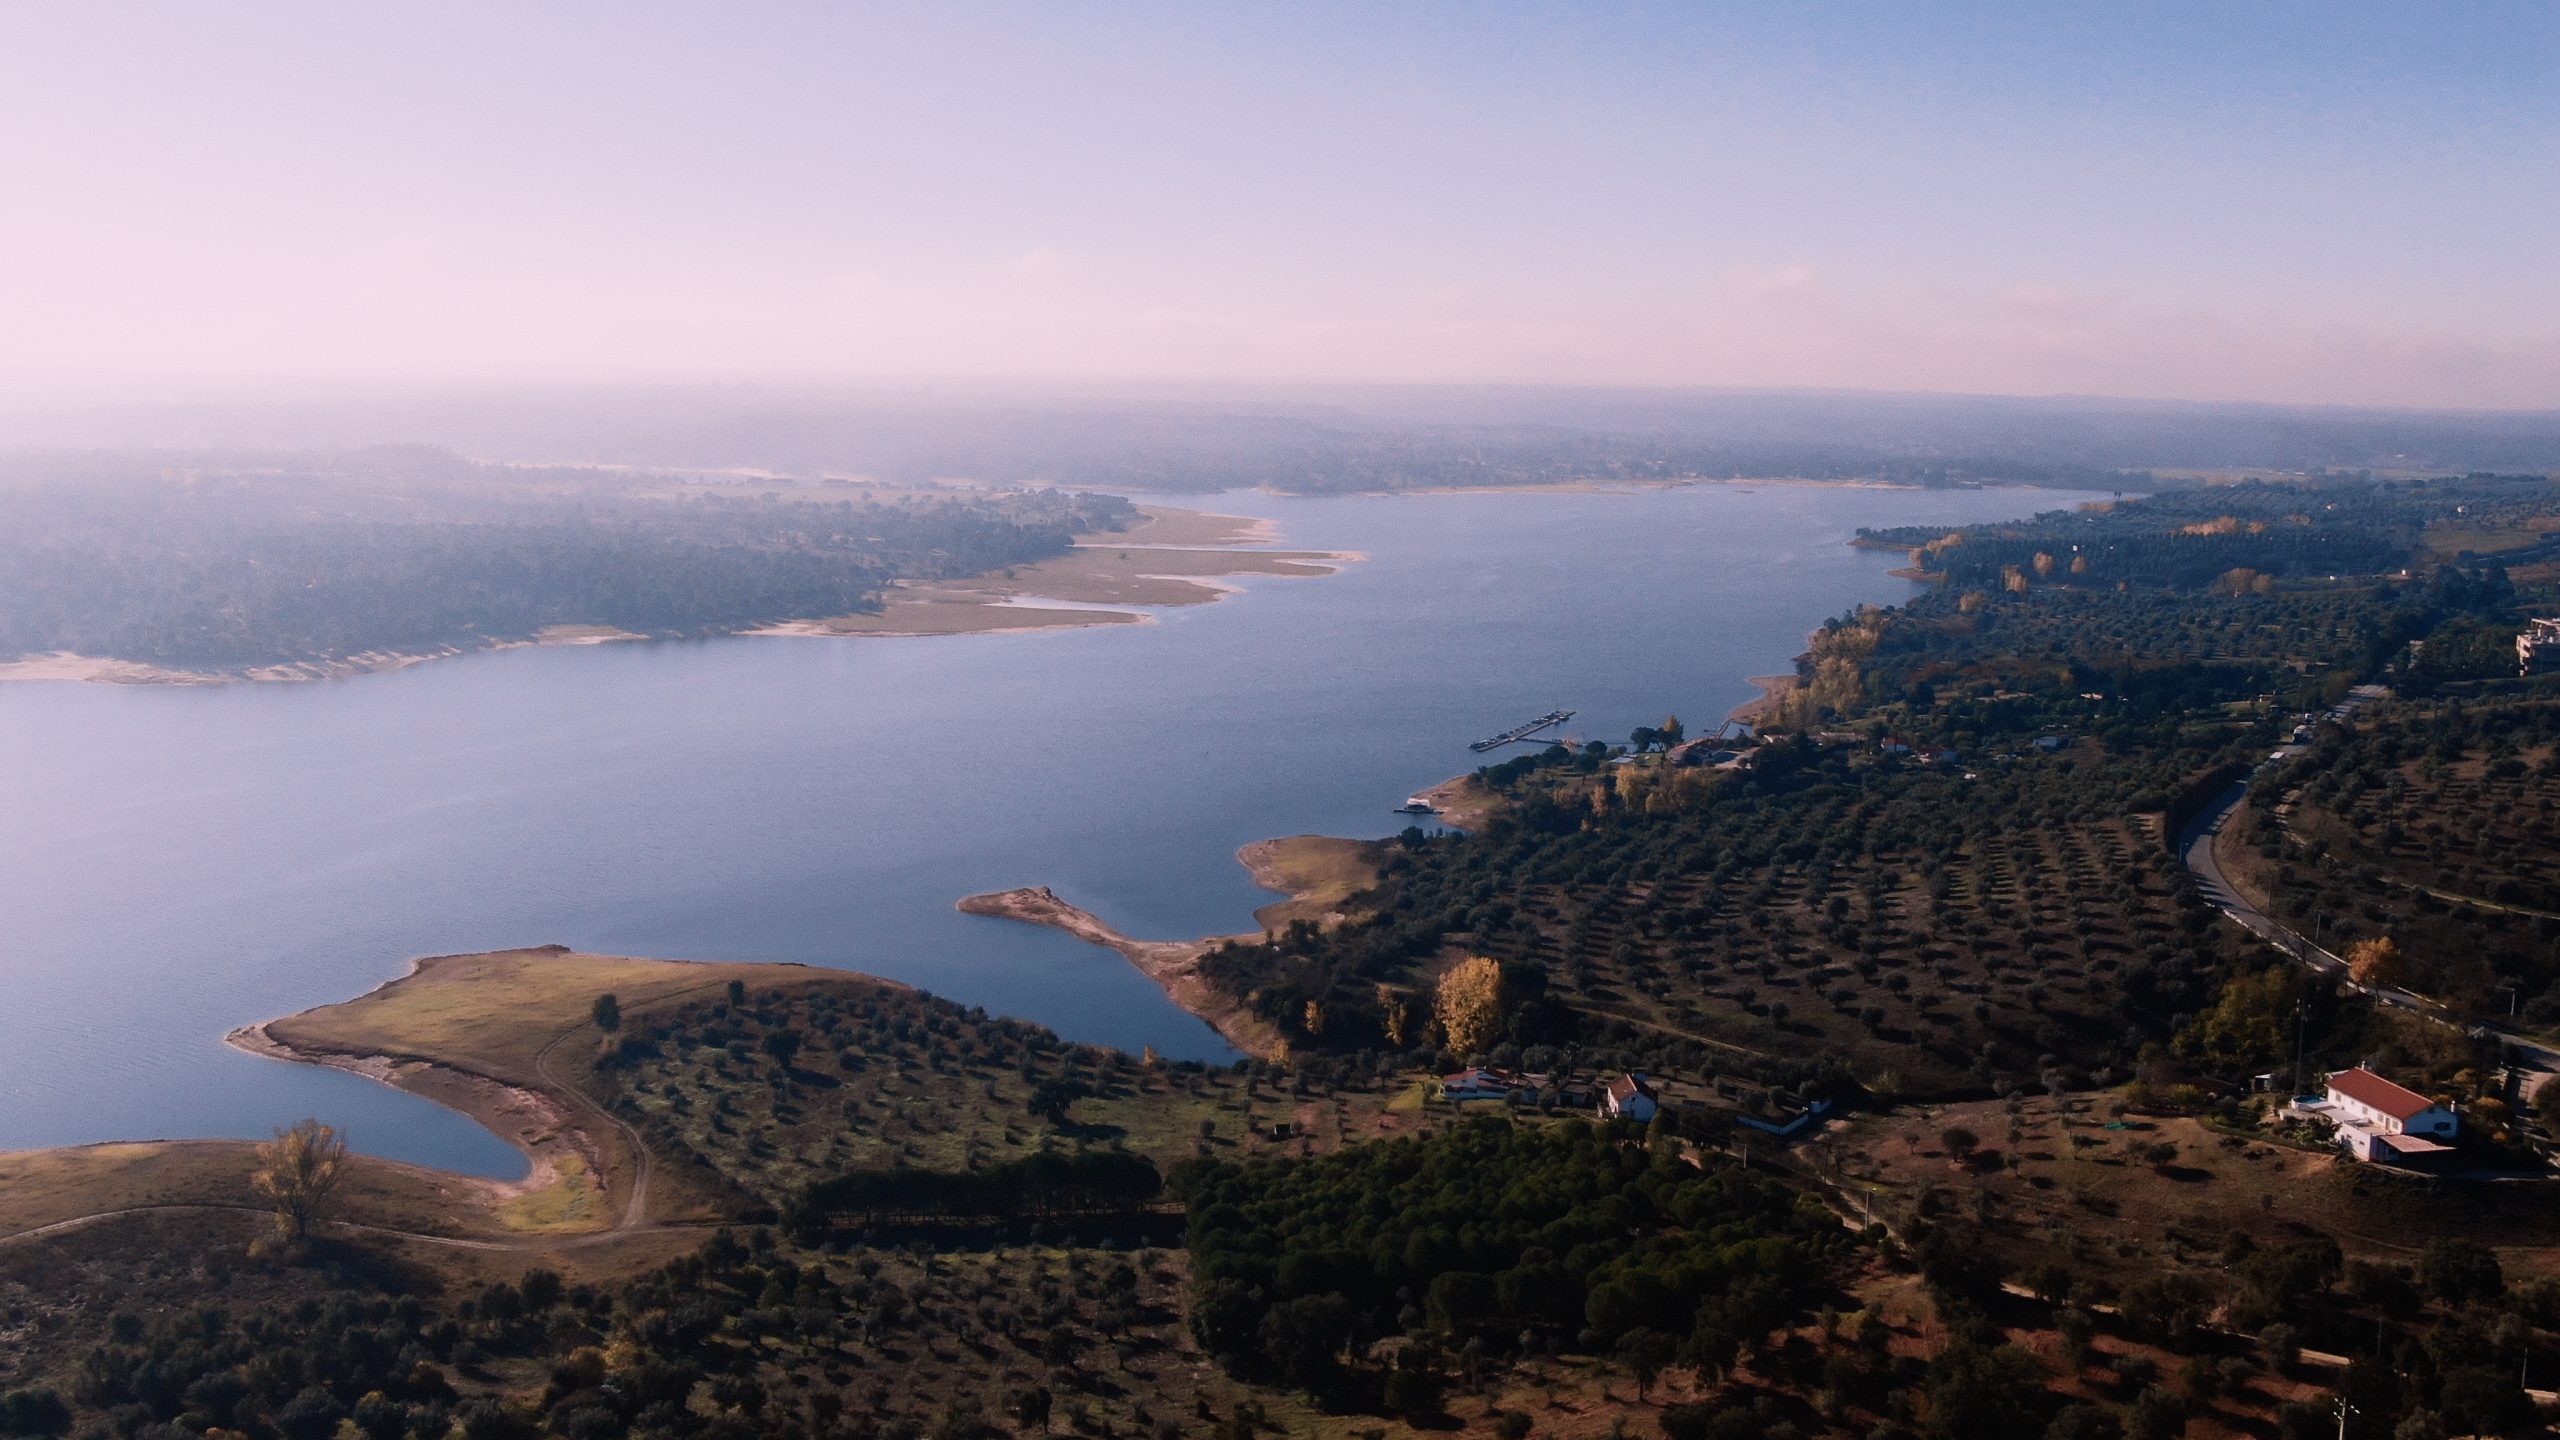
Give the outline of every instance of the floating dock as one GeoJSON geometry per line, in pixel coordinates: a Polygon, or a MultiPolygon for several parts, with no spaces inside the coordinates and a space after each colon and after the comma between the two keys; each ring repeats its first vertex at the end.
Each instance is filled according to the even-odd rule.
{"type": "Polygon", "coordinates": [[[1480,753],[1523,741],[1540,732],[1563,724],[1571,719],[1576,712],[1566,709],[1555,711],[1492,737],[1471,743],[1468,749],[1480,753]]]}

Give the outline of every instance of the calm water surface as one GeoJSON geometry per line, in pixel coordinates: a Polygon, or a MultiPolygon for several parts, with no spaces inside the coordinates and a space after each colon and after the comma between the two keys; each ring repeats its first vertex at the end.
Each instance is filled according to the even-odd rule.
{"type": "Polygon", "coordinates": [[[1491,494],[1314,500],[1225,495],[1209,506],[1277,519],[1290,546],[1363,551],[1370,559],[1326,580],[1258,580],[1220,604],[1159,612],[1155,624],[1039,634],[900,640],[731,640],[509,651],[322,684],[200,687],[0,686],[0,1149],[122,1138],[258,1135],[310,1113],[339,1124],[363,1151],[483,1173],[521,1174],[516,1154],[460,1116],[352,1076],[242,1056],[219,1043],[227,1028],[362,993],[422,955],[555,942],[590,950],[688,958],[809,962],[884,974],[1092,1041],[1203,1059],[1231,1053],[1115,955],[1045,930],[953,912],[962,894],[1043,882],[1134,935],[1169,939],[1248,928],[1261,893],[1231,859],[1243,842],[1287,833],[1391,834],[1405,794],[1480,763],[1464,743],[1560,705],[1580,710],[1575,733],[1614,740],[1675,710],[1696,729],[1752,695],[1742,677],[1780,670],[1827,615],[1908,595],[1886,556],[1842,544],[1857,524],[1960,523],[2021,515],[2070,498],[2018,490],[1932,493],[1711,487],[1626,494],[1491,494]]]}

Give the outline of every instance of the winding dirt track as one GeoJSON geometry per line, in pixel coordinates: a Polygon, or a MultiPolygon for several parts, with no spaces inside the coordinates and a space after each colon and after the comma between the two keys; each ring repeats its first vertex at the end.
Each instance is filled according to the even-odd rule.
{"type": "MultiPolygon", "coordinates": [[[[317,1227],[334,1233],[375,1236],[472,1251],[496,1253],[544,1253],[567,1249],[588,1248],[640,1235],[713,1230],[728,1222],[718,1221],[682,1222],[653,1225],[621,1224],[611,1229],[575,1235],[522,1240],[481,1240],[404,1230],[352,1221],[322,1221],[317,1227]]],[[[0,1236],[0,1245],[62,1233],[122,1217],[167,1213],[245,1213],[263,1216],[272,1213],[267,1208],[246,1204],[204,1202],[158,1204],[118,1208],[72,1217],[0,1236]]]]}
{"type": "Polygon", "coordinates": [[[533,1063],[536,1074],[558,1094],[564,1096],[622,1133],[634,1156],[632,1181],[620,1215],[607,1234],[627,1234],[644,1228],[652,1159],[651,1154],[637,1129],[609,1111],[578,1087],[562,1082],[550,1069],[551,1054],[562,1044],[589,1027],[582,1023],[566,1027],[537,1053],[533,1063]]]}

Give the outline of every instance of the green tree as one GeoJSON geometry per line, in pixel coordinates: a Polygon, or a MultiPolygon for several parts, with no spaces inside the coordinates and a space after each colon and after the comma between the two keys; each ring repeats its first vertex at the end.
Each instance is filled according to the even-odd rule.
{"type": "Polygon", "coordinates": [[[1636,1383],[1639,1401],[1646,1398],[1653,1384],[1672,1361],[1677,1351],[1677,1344],[1669,1335],[1647,1328],[1636,1328],[1621,1337],[1618,1348],[1619,1357],[1636,1383]]]}
{"type": "Polygon", "coordinates": [[[785,1026],[772,1029],[764,1034],[759,1047],[785,1071],[790,1070],[804,1040],[796,1029],[785,1026]]]}
{"type": "Polygon", "coordinates": [[[1928,1433],[1937,1440],[2034,1440],[2045,1427],[2046,1375],[2031,1354],[2012,1345],[1992,1347],[1961,1339],[1932,1361],[1922,1389],[1928,1405],[1928,1433]]]}
{"type": "Polygon", "coordinates": [[[1343,1379],[1341,1356],[1351,1343],[1352,1309],[1340,1294],[1323,1293],[1301,1296],[1271,1308],[1258,1329],[1262,1353],[1280,1379],[1322,1399],[1335,1394],[1343,1379]]]}
{"type": "Polygon", "coordinates": [[[621,1011],[617,996],[610,991],[596,997],[592,1009],[592,1018],[599,1029],[607,1033],[617,1032],[621,1023],[621,1011]]]}
{"type": "Polygon", "coordinates": [[[2417,1282],[2430,1297],[2452,1306],[2493,1299],[2505,1291],[2502,1268],[2494,1252],[2477,1241],[2455,1237],[2441,1237],[2429,1242],[2422,1250],[2417,1269],[2417,1282]]]}
{"type": "Polygon", "coordinates": [[[1079,1082],[1060,1077],[1041,1080],[1026,1099],[1026,1107],[1031,1113],[1048,1121],[1051,1125],[1063,1128],[1069,1123],[1070,1106],[1087,1095],[1087,1088],[1079,1082]]]}
{"type": "Polygon", "coordinates": [[[1960,1166],[1968,1165],[1980,1144],[1980,1137],[1971,1130],[1961,1126],[1950,1126],[1941,1130],[1939,1137],[1941,1144],[1949,1156],[1960,1166]]]}

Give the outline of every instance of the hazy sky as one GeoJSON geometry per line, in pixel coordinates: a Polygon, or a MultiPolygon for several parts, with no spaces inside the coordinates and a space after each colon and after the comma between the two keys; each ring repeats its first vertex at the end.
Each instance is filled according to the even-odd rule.
{"type": "Polygon", "coordinates": [[[75,3],[0,10],[0,377],[14,383],[213,379],[1001,377],[1444,380],[1848,387],[2484,406],[2560,404],[2560,6],[2419,4],[1863,5],[988,5],[75,3]]]}

